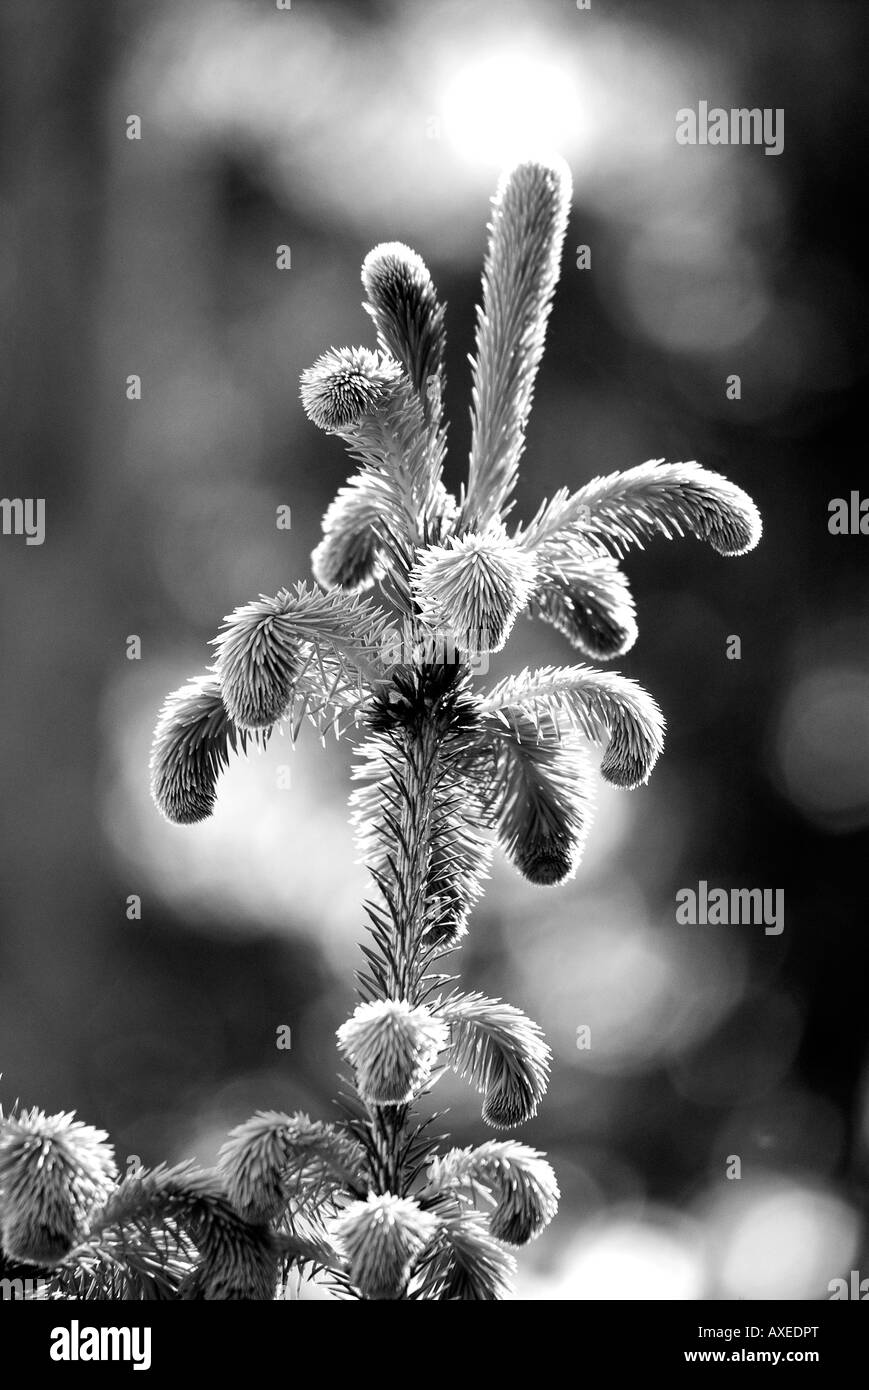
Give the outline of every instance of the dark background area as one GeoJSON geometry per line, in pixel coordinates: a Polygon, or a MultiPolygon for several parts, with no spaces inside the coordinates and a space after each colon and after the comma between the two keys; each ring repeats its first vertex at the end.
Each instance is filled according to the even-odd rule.
{"type": "MultiPolygon", "coordinates": [[[[111,1132],[121,1161],[212,1160],[226,1130],[258,1108],[304,1109],[328,1119],[338,1066],[333,1033],[351,1007],[365,884],[346,819],[349,747],[280,741],[225,775],[214,821],[189,830],[165,826],[148,800],[148,743],[162,696],[202,668],[221,617],[246,599],[306,576],[322,513],[349,469],[339,445],[308,425],[298,399],[298,373],[329,345],[372,341],[357,271],[375,242],[400,238],[421,252],[448,306],[449,485],[460,486],[469,442],[467,363],[490,196],[501,164],[531,135],[561,150],[574,171],[575,201],[516,506],[525,519],[557,488],[651,458],[696,459],[750,491],[764,515],[764,540],[752,556],[727,561],[693,541],[655,542],[626,561],[638,604],[640,641],[617,668],[652,691],[668,718],[668,746],[648,788],[627,794],[603,787],[583,869],[564,890],[531,889],[499,862],[456,965],[464,984],[519,1004],[542,1025],[556,1053],[552,1085],[539,1117],[518,1136],[550,1153],[565,1194],[560,1218],[520,1262],[524,1298],[825,1298],[829,1280],[869,1266],[863,1227],[869,1136],[865,879],[869,792],[869,536],[829,534],[829,500],[865,489],[864,227],[865,8],[857,3],[611,3],[331,4],[205,3],[13,3],[0,10],[0,453],[3,496],[46,499],[45,544],[0,536],[3,830],[0,942],[0,1099],[78,1113],[111,1132]],[[784,149],[678,146],[674,113],[698,103],[784,109],[784,149]],[[785,928],[678,926],[674,894],[704,878],[711,886],[784,889],[785,928]],[[141,116],[142,140],[126,139],[128,115],[141,116]],[[279,1026],[292,1028],[292,1050],[275,1048],[279,1026]],[[143,399],[126,399],[126,377],[136,373],[143,399]],[[292,507],[291,531],[275,527],[280,505],[292,507]],[[127,920],[128,895],[141,896],[141,920],[127,920]],[[591,247],[591,269],[576,269],[577,246],[591,247]],[[292,269],[275,268],[280,245],[291,247],[292,269]],[[591,1050],[576,1048],[579,1026],[591,1026],[591,1050]],[[141,637],[141,661],[125,656],[131,634],[141,637]],[[726,399],[735,372],[743,397],[726,399]]],[[[491,674],[573,658],[558,634],[523,621],[491,674]]],[[[460,1082],[440,1083],[456,1143],[484,1139],[477,1100],[460,1082]]]]}

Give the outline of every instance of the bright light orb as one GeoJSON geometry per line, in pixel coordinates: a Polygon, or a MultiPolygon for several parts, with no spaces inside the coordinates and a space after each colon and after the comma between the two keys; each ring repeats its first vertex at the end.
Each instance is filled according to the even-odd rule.
{"type": "Polygon", "coordinates": [[[469,164],[507,166],[523,158],[554,150],[567,153],[578,144],[579,106],[575,80],[559,60],[533,52],[510,51],[475,59],[455,72],[444,87],[442,103],[444,134],[461,158],[469,164]]]}

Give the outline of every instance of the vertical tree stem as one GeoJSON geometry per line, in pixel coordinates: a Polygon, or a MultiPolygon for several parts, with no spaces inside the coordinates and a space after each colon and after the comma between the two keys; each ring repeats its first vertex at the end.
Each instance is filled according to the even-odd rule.
{"type": "MultiPolygon", "coordinates": [[[[432,807],[440,754],[440,740],[434,719],[428,713],[419,723],[407,731],[405,754],[405,796],[402,807],[401,826],[404,843],[399,848],[396,860],[397,880],[395,887],[396,900],[402,905],[401,935],[396,944],[397,969],[390,978],[390,997],[407,1000],[413,1007],[418,1001],[420,978],[420,941],[425,925],[426,903],[432,820],[432,807]]],[[[377,1171],[375,1177],[378,1191],[404,1195],[404,1178],[401,1154],[409,1106],[380,1106],[371,1109],[372,1130],[377,1152],[377,1171]]]]}

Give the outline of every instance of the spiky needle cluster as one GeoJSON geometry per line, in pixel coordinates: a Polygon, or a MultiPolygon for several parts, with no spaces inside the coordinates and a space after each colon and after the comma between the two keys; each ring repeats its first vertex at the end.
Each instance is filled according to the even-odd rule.
{"type": "Polygon", "coordinates": [[[359,743],[352,815],[373,883],[358,1008],[337,1033],[354,1091],[338,1124],[264,1111],[232,1131],[214,1172],[159,1168],[118,1183],[106,1138],[65,1116],[13,1113],[0,1128],[0,1229],[7,1256],[55,1267],[54,1296],[224,1298],[272,1298],[294,1270],[326,1272],[337,1294],[367,1299],[501,1299],[508,1293],[515,1263],[509,1249],[538,1236],[556,1212],[559,1187],[543,1155],[510,1137],[441,1153],[417,1107],[447,1067],[482,1093],[482,1120],[502,1132],[533,1118],[547,1087],[551,1055],[538,1026],[511,1004],[452,989],[443,958],[460,944],[495,843],[534,885],[563,884],[577,869],[591,818],[593,775],[586,745],[601,745],[600,776],[621,789],[645,784],[663,747],[664,719],[654,700],[634,681],[581,664],[522,672],[485,691],[471,676],[476,654],[502,649],[523,611],[554,625],[583,657],[606,662],[627,652],[637,635],[633,598],[619,562],[627,548],[655,535],[692,534],[726,556],[754,548],[762,527],[752,499],[723,477],[691,463],[650,462],[555,495],[526,526],[508,523],[570,206],[570,174],[561,160],[521,163],[502,178],[494,200],[472,364],[472,439],[468,478],[457,499],[444,487],[444,310],[423,260],[400,242],[380,245],[364,260],[362,278],[377,345],[330,350],[302,375],[301,403],[313,424],[344,441],[359,467],[328,509],[312,564],[316,583],[261,597],[231,612],[214,641],[214,664],[167,699],[157,724],[151,765],[153,798],[167,819],[183,826],[212,814],[218,777],[230,758],[285,725],[295,739],[305,720],[359,743]]]}

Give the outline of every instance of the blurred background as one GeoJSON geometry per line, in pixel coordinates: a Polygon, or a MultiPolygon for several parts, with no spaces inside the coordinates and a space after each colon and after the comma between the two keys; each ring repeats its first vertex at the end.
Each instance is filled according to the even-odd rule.
{"type": "MultiPolygon", "coordinates": [[[[351,749],[304,734],[232,765],[207,825],[174,829],[160,820],[148,796],[149,739],[163,695],[203,668],[220,618],[242,601],[308,575],[321,514],[349,470],[341,446],[310,427],[298,402],[298,374],[327,346],[373,340],[360,304],[359,263],[376,241],[400,238],[422,253],[448,306],[449,485],[460,486],[469,442],[467,363],[490,197],[501,165],[535,145],[561,150],[574,172],[575,202],[515,512],[526,519],[554,489],[653,458],[696,459],[746,487],[762,508],[765,538],[752,556],[728,561],[694,542],[655,542],[626,562],[638,601],[640,641],[618,667],[653,692],[669,720],[668,746],[649,787],[630,794],[603,787],[584,867],[566,889],[532,889],[500,860],[456,964],[465,984],[518,1004],[543,1025],[556,1057],[542,1114],[518,1136],[549,1153],[565,1195],[559,1219],[519,1260],[523,1299],[827,1298],[829,1281],[869,1267],[864,1224],[869,1136],[866,897],[869,809],[869,539],[828,533],[828,502],[865,486],[865,240],[857,220],[866,96],[859,3],[656,3],[484,0],[335,4],[298,0],[118,0],[113,4],[13,0],[0,10],[0,450],[3,496],[46,499],[45,544],[0,537],[3,835],[0,941],[0,1100],[71,1110],[111,1132],[121,1161],[212,1160],[227,1130],[259,1108],[303,1109],[329,1119],[338,1063],[333,1034],[352,1006],[365,885],[345,812],[351,749]],[[784,152],[676,144],[676,111],[698,104],[784,109],[784,152]],[[675,893],[704,879],[712,886],[784,889],[784,928],[676,925],[675,893]]],[[[491,673],[572,658],[555,631],[523,621],[491,673]]],[[[446,1078],[436,1093],[457,1143],[483,1140],[477,1096],[446,1078]]]]}

